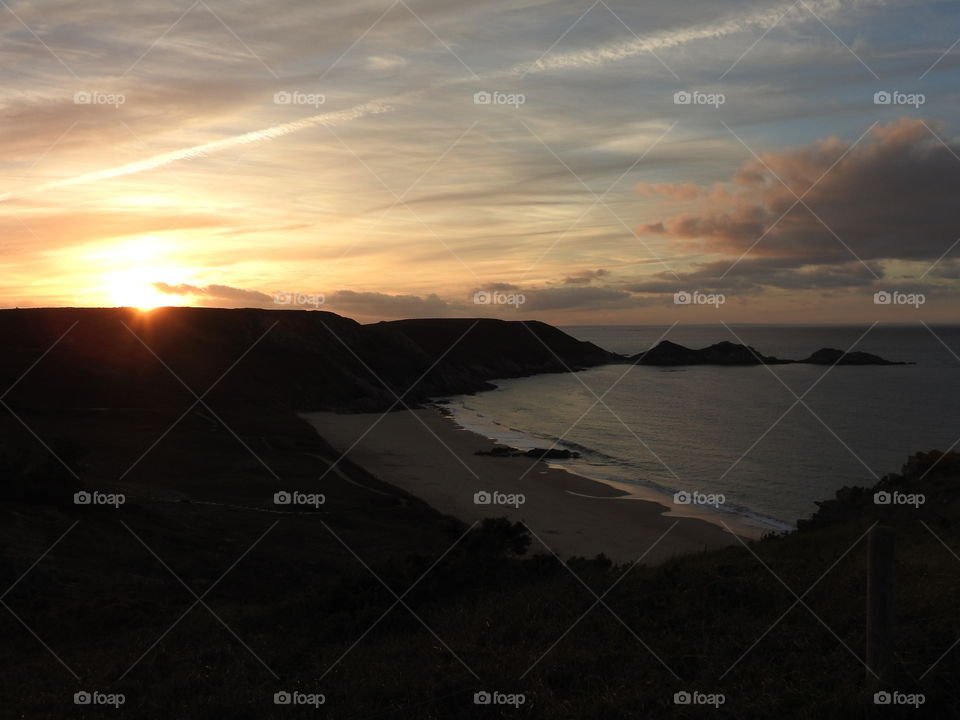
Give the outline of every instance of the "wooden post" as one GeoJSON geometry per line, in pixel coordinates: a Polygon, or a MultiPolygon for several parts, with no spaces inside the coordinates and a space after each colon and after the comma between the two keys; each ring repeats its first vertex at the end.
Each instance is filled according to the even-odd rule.
{"type": "Polygon", "coordinates": [[[868,669],[866,673],[867,688],[871,694],[885,687],[890,680],[894,651],[894,609],[895,581],[894,577],[895,537],[893,528],[885,526],[875,526],[869,534],[869,551],[867,593],[866,663],[868,669]]]}

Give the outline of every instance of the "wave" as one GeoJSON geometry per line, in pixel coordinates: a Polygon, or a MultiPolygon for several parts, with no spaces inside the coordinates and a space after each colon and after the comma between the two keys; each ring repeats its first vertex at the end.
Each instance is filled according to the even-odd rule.
{"type": "MultiPolygon", "coordinates": [[[[469,396],[446,399],[446,406],[455,422],[466,430],[480,434],[499,444],[522,450],[543,447],[557,447],[580,453],[580,457],[566,460],[551,460],[549,464],[594,480],[616,483],[641,488],[650,492],[667,507],[674,508],[673,496],[678,490],[685,489],[644,476],[633,461],[615,456],[584,444],[545,433],[514,427],[484,413],[468,404],[469,396]]],[[[728,513],[754,526],[769,530],[780,531],[793,530],[794,526],[737,504],[728,503],[716,508],[719,512],[728,513]]]]}
{"type": "Polygon", "coordinates": [[[497,442],[519,449],[527,450],[536,447],[543,447],[543,442],[547,442],[550,446],[554,446],[572,451],[579,452],[581,456],[597,458],[605,462],[620,463],[621,459],[586,445],[550,434],[511,426],[484,414],[475,408],[471,407],[459,398],[448,399],[447,408],[462,427],[482,434],[497,442]],[[510,445],[511,440],[526,441],[526,446],[510,445]]]}

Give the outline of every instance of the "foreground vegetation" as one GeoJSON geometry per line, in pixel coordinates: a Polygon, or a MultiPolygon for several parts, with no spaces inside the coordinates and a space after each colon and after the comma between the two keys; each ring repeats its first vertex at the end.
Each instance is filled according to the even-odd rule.
{"type": "Polygon", "coordinates": [[[960,634],[954,603],[960,586],[960,543],[960,499],[951,462],[941,462],[924,480],[889,478],[885,485],[927,494],[921,508],[874,506],[868,493],[846,491],[799,532],[677,560],[658,567],[613,566],[603,558],[562,563],[521,527],[499,520],[469,529],[344,460],[343,473],[327,471],[335,458],[331,450],[293,415],[282,411],[223,414],[227,428],[203,410],[190,413],[125,475],[126,470],[176,418],[176,414],[130,410],[21,415],[40,436],[52,438],[69,469],[52,460],[13,417],[3,419],[0,574],[6,587],[28,572],[3,599],[0,687],[4,717],[40,718],[118,716],[142,718],[277,718],[298,715],[344,718],[556,717],[571,718],[697,717],[703,714],[738,718],[863,716],[873,705],[864,677],[866,545],[862,535],[877,521],[897,531],[897,665],[893,688],[926,695],[922,709],[884,708],[883,717],[952,717],[960,707],[960,651],[947,652],[960,634]],[[272,493],[291,489],[325,494],[326,503],[298,514],[277,514],[272,493]],[[125,492],[121,508],[74,506],[71,493],[83,488],[125,492]],[[82,690],[124,694],[120,710],[74,705],[73,694],[82,690]],[[675,692],[723,693],[720,709],[674,704],[675,692]],[[273,704],[280,691],[324,695],[320,709],[273,704]],[[473,704],[480,690],[524,697],[520,706],[473,704]],[[48,555],[43,553],[78,520],[48,555]]]}

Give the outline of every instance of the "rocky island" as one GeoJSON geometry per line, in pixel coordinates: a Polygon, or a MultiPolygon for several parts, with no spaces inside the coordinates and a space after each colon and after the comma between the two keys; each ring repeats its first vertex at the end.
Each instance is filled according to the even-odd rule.
{"type": "Polygon", "coordinates": [[[701,349],[691,349],[669,341],[664,340],[650,350],[627,357],[628,361],[635,364],[662,366],[709,365],[740,366],[799,364],[834,365],[903,365],[908,363],[890,361],[873,354],[858,351],[848,352],[831,348],[823,348],[800,360],[783,359],[763,355],[751,347],[727,341],[717,343],[701,349]]]}

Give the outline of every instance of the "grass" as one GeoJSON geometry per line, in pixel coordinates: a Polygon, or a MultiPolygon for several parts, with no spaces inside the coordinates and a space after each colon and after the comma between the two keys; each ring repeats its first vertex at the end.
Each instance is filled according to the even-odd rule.
{"type": "Polygon", "coordinates": [[[598,718],[679,717],[792,718],[861,717],[873,710],[864,677],[866,542],[858,539],[876,521],[897,530],[897,662],[895,688],[926,693],[922,712],[885,707],[883,717],[948,717],[960,714],[960,651],[946,652],[960,635],[954,600],[960,591],[960,546],[960,496],[951,477],[934,476],[922,482],[929,501],[918,510],[850,502],[829,518],[788,535],[678,559],[658,567],[613,566],[603,558],[573,560],[564,565],[503,519],[470,529],[343,460],[344,476],[326,471],[337,456],[296,417],[280,410],[223,414],[234,435],[210,417],[191,413],[122,479],[125,471],[177,416],[173,414],[131,410],[22,416],[40,436],[62,438],[74,479],[12,418],[3,419],[0,576],[4,589],[30,570],[3,600],[31,629],[0,608],[5,651],[0,662],[2,716],[22,718],[100,717],[108,710],[73,705],[73,693],[81,689],[124,693],[127,701],[117,716],[144,718],[276,718],[294,716],[350,718],[598,718]],[[328,500],[315,514],[273,515],[272,494],[281,488],[324,493],[328,500]],[[68,500],[77,486],[128,493],[121,509],[73,506],[68,500]],[[320,710],[273,705],[275,691],[323,692],[327,702],[320,710]],[[719,710],[673,704],[675,691],[723,692],[726,701],[719,710]],[[482,690],[525,694],[520,708],[473,705],[473,694],[482,690]],[[30,566],[76,521],[74,528],[34,568],[30,566]]]}

